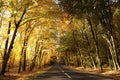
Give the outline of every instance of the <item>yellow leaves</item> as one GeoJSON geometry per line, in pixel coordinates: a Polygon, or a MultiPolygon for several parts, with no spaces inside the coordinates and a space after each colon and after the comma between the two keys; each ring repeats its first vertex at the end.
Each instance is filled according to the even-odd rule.
{"type": "Polygon", "coordinates": [[[69,25],[68,24],[64,24],[63,26],[62,24],[62,30],[67,31],[65,30],[70,30],[69,25]]]}
{"type": "Polygon", "coordinates": [[[43,23],[47,21],[47,18],[41,18],[39,19],[41,23],[43,23]]]}
{"type": "Polygon", "coordinates": [[[12,6],[16,6],[16,4],[17,0],[9,0],[9,4],[12,6]]]}
{"type": "Polygon", "coordinates": [[[70,24],[70,21],[68,20],[65,21],[66,24],[70,24]]]}
{"type": "Polygon", "coordinates": [[[120,9],[116,8],[114,13],[113,16],[115,16],[120,15],[120,9]]]}

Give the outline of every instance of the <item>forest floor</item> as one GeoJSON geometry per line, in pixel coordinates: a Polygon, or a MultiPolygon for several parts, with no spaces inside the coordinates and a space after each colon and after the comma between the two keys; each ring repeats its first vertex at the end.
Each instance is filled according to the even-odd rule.
{"type": "Polygon", "coordinates": [[[6,72],[4,76],[0,76],[0,80],[22,80],[30,78],[28,77],[34,77],[38,75],[43,73],[49,69],[51,68],[49,67],[47,68],[41,69],[39,70],[27,71],[19,73],[19,75],[16,71],[18,70],[12,70],[8,72],[6,72]],[[35,76],[33,76],[33,75],[34,75],[35,76]]]}
{"type": "MultiPolygon", "coordinates": [[[[114,71],[107,68],[102,70],[101,72],[99,69],[83,68],[83,67],[72,67],[72,66],[70,66],[66,68],[69,68],[74,70],[81,71],[86,73],[93,73],[93,74],[104,75],[105,76],[111,77],[114,78],[115,80],[120,80],[120,70],[114,71]]],[[[66,67],[66,66],[65,66],[66,67]]]]}

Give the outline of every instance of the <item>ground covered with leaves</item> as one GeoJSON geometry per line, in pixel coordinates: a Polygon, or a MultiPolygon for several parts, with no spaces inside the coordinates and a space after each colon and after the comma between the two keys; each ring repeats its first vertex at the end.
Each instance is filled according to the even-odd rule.
{"type": "Polygon", "coordinates": [[[111,70],[107,68],[102,70],[101,72],[99,69],[96,69],[87,68],[79,67],[71,67],[71,66],[68,68],[72,69],[84,72],[89,73],[97,74],[106,76],[114,78],[116,80],[120,80],[120,70],[114,71],[111,70]]]}
{"type": "Polygon", "coordinates": [[[18,70],[14,71],[12,71],[6,72],[7,73],[3,76],[0,76],[0,80],[29,80],[29,78],[33,78],[38,76],[36,75],[39,75],[43,73],[52,67],[48,67],[48,68],[38,70],[28,71],[22,72],[18,74],[16,71],[18,70]]]}

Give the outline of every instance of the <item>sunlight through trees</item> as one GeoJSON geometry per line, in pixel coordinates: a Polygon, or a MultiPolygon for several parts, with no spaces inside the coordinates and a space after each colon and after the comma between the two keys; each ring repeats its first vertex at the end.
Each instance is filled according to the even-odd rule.
{"type": "Polygon", "coordinates": [[[25,71],[31,71],[41,69],[50,66],[54,63],[58,63],[62,65],[70,66],[74,66],[86,68],[90,68],[103,70],[104,68],[108,68],[112,70],[119,70],[120,68],[120,22],[119,24],[120,18],[120,0],[0,0],[0,75],[3,75],[9,71],[15,71],[18,73],[25,71]]]}

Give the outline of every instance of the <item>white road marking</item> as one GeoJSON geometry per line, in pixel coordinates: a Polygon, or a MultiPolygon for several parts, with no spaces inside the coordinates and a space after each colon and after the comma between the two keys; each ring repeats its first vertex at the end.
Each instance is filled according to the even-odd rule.
{"type": "Polygon", "coordinates": [[[67,74],[68,73],[63,73],[69,78],[70,78],[72,77],[67,74]]]}
{"type": "Polygon", "coordinates": [[[62,70],[60,71],[64,72],[66,71],[62,70]]]}
{"type": "Polygon", "coordinates": [[[62,72],[69,78],[71,79],[71,76],[66,73],[65,72],[62,68],[58,66],[61,71],[62,72]]]}

